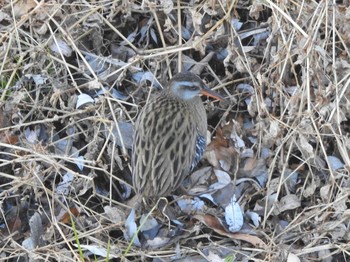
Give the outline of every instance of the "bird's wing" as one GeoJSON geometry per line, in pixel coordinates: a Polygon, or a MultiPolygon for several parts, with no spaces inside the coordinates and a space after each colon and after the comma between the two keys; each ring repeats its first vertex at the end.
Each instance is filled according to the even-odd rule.
{"type": "Polygon", "coordinates": [[[195,159],[196,152],[197,130],[195,121],[192,114],[184,105],[177,101],[168,101],[162,104],[162,101],[156,100],[145,106],[135,125],[135,139],[133,151],[133,163],[134,171],[133,173],[134,185],[137,191],[146,195],[164,195],[169,194],[180,185],[185,176],[189,174],[195,159]]]}
{"type": "Polygon", "coordinates": [[[197,134],[195,146],[195,154],[192,161],[191,170],[193,170],[197,165],[201,159],[204,153],[206,146],[206,137],[201,134],[200,133],[197,127],[197,134]]]}

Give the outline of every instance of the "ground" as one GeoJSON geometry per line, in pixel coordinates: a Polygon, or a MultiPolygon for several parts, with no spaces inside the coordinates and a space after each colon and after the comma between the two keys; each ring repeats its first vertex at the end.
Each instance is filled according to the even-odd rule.
{"type": "Polygon", "coordinates": [[[350,151],[349,122],[350,110],[350,5],[347,0],[339,1],[229,1],[221,0],[177,1],[173,0],[117,1],[0,1],[0,111],[0,261],[302,261],[350,261],[350,151]],[[203,98],[208,116],[208,145],[203,159],[191,175],[184,181],[181,193],[131,209],[130,200],[133,196],[130,162],[133,124],[140,110],[151,96],[162,88],[171,77],[179,71],[190,71],[200,76],[207,86],[225,97],[225,102],[203,98]]]}

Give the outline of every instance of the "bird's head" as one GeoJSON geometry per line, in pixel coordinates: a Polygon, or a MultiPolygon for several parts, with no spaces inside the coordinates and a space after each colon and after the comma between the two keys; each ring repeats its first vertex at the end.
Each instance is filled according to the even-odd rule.
{"type": "Polygon", "coordinates": [[[201,79],[197,76],[189,72],[177,73],[170,81],[169,84],[169,91],[175,96],[185,101],[189,101],[201,95],[205,95],[216,99],[223,100],[223,97],[215,92],[214,92],[207,88],[201,79]]]}

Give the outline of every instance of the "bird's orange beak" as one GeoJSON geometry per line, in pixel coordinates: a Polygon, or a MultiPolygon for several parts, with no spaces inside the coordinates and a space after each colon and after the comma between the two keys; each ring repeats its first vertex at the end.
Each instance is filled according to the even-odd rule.
{"type": "Polygon", "coordinates": [[[225,100],[225,98],[219,94],[213,91],[208,88],[204,87],[206,88],[202,88],[200,91],[201,94],[212,98],[217,99],[223,101],[221,100],[225,100]]]}

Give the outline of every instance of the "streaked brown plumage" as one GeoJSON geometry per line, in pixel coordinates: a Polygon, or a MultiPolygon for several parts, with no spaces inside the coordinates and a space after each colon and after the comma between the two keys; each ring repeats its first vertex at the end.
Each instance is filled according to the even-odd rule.
{"type": "Polygon", "coordinates": [[[179,73],[172,78],[165,89],[147,103],[141,111],[135,124],[135,130],[132,159],[133,183],[135,189],[137,193],[144,197],[166,196],[170,194],[179,187],[183,180],[198,163],[204,152],[206,145],[206,141],[207,119],[205,109],[201,100],[200,95],[202,94],[221,99],[219,95],[206,88],[200,78],[191,73],[179,73]]]}

